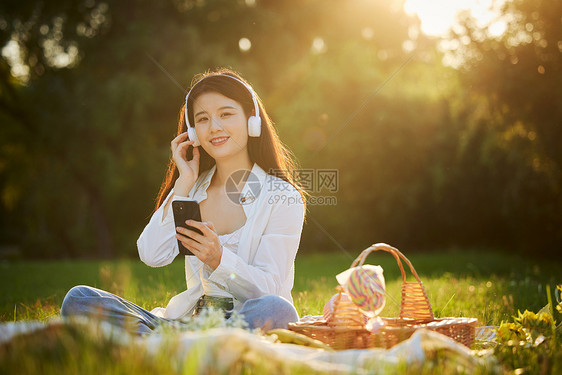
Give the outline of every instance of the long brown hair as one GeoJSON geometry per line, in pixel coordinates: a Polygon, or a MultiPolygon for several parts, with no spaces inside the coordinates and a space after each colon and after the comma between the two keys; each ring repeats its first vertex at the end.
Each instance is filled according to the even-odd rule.
{"type": "MultiPolygon", "coordinates": [[[[266,172],[274,175],[286,181],[295,187],[299,192],[306,210],[306,199],[309,194],[303,187],[295,175],[298,167],[294,154],[282,143],[275,129],[273,122],[268,115],[259,96],[255,93],[262,121],[260,137],[248,137],[248,151],[251,162],[256,163],[266,172]]],[[[223,76],[229,75],[247,83],[239,74],[229,68],[221,68],[214,71],[209,71],[196,75],[193,79],[191,85],[192,90],[189,96],[187,105],[188,109],[189,122],[193,125],[193,102],[201,94],[205,92],[216,92],[238,102],[242,106],[246,118],[253,114],[254,108],[251,94],[245,86],[235,80],[223,76]]],[[[171,156],[170,158],[167,172],[157,196],[155,210],[160,207],[171,190],[179,176],[179,172],[171,156]]],[[[199,175],[215,166],[215,161],[203,148],[199,147],[200,156],[199,175]]],[[[179,112],[178,130],[177,135],[187,131],[184,115],[185,101],[179,112]]],[[[191,146],[187,153],[188,160],[193,158],[191,146]]]]}

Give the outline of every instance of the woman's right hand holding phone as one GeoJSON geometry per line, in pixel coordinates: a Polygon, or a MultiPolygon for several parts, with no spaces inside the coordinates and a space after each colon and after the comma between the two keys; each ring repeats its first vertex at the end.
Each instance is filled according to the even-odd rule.
{"type": "Polygon", "coordinates": [[[198,177],[199,171],[199,163],[200,157],[199,148],[195,146],[193,148],[193,157],[191,160],[187,160],[187,151],[189,147],[193,145],[193,141],[190,141],[186,131],[173,139],[171,143],[172,157],[179,172],[179,176],[174,185],[174,191],[176,195],[187,196],[198,177]]]}

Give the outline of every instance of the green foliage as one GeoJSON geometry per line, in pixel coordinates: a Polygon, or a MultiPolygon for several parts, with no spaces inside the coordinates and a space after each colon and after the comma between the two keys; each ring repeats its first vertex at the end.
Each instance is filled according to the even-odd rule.
{"type": "Polygon", "coordinates": [[[497,328],[496,333],[498,342],[506,343],[510,341],[520,342],[521,341],[526,341],[527,335],[521,324],[507,322],[502,324],[497,328]]]}
{"type": "MultiPolygon", "coordinates": [[[[518,310],[518,315],[513,318],[513,322],[502,322],[496,330],[497,336],[497,344],[494,349],[494,353],[503,365],[510,370],[514,370],[520,373],[535,373],[545,374],[549,373],[556,374],[562,370],[562,328],[562,323],[557,327],[557,322],[551,314],[552,306],[549,304],[538,313],[526,310],[522,313],[518,310]]],[[[557,309],[562,305],[558,302],[557,309]]]]}
{"type": "Polygon", "coordinates": [[[48,4],[5,1],[0,7],[0,46],[17,39],[22,64],[30,69],[26,82],[11,75],[10,61],[0,56],[0,200],[0,246],[20,249],[20,256],[34,258],[135,256],[135,241],[149,218],[169,158],[169,143],[175,131],[184,93],[193,74],[218,66],[230,66],[248,78],[263,99],[284,143],[294,151],[302,167],[339,170],[338,192],[312,191],[313,195],[337,197],[337,206],[311,204],[300,251],[358,247],[380,241],[421,250],[434,247],[473,246],[559,257],[562,240],[562,176],[561,119],[562,83],[559,26],[560,2],[525,0],[507,1],[502,13],[509,22],[506,34],[499,37],[488,35],[467,15],[461,32],[449,36],[460,41],[458,53],[463,65],[455,69],[443,65],[436,41],[419,34],[419,23],[402,10],[402,1],[339,1],[335,0],[283,1],[184,1],[108,3],[93,0],[84,2],[52,1],[48,4]],[[62,67],[54,58],[57,51],[76,55],[71,64],[62,67]],[[252,42],[250,51],[240,51],[238,43],[243,36],[252,42]],[[382,84],[407,61],[400,71],[382,88],[382,84]],[[405,41],[415,46],[411,52],[403,48],[405,41]]]}
{"type": "Polygon", "coordinates": [[[553,328],[556,324],[553,317],[549,313],[543,312],[536,314],[533,312],[527,310],[526,309],[524,313],[518,312],[518,316],[514,319],[515,323],[519,324],[522,328],[529,331],[532,339],[535,339],[542,335],[549,337],[552,335],[553,328]]]}
{"type": "Polygon", "coordinates": [[[470,88],[466,96],[466,110],[472,118],[471,125],[465,127],[463,136],[467,142],[464,154],[466,168],[472,169],[460,182],[485,186],[485,204],[476,208],[487,207],[486,217],[491,218],[498,242],[515,247],[535,248],[537,252],[558,256],[559,251],[562,202],[560,191],[562,184],[562,152],[560,147],[562,115],[558,108],[562,98],[562,47],[559,28],[562,3],[549,1],[514,0],[505,2],[501,16],[507,23],[507,31],[497,38],[477,27],[474,19],[467,15],[462,22],[462,32],[452,35],[459,41],[468,36],[469,44],[461,44],[456,53],[464,62],[459,71],[463,86],[470,88]]]}

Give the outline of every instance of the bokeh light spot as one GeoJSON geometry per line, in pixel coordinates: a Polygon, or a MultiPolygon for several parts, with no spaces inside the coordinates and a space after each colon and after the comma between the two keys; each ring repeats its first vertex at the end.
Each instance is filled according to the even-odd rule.
{"type": "Polygon", "coordinates": [[[239,40],[239,47],[242,52],[246,52],[250,50],[251,46],[251,41],[247,38],[244,37],[239,40]]]}
{"type": "Polygon", "coordinates": [[[545,72],[545,67],[543,65],[539,65],[537,69],[539,74],[544,74],[545,72]]]}
{"type": "Polygon", "coordinates": [[[321,53],[325,52],[327,48],[323,38],[319,37],[317,37],[313,40],[312,47],[312,51],[315,53],[321,53]]]}
{"type": "Polygon", "coordinates": [[[374,34],[374,30],[370,27],[367,27],[363,28],[361,33],[363,38],[367,40],[369,40],[373,38],[374,34]]]}

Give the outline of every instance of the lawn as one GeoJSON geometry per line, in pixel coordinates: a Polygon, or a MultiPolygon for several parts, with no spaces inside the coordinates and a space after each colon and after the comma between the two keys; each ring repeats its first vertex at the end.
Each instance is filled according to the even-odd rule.
{"type": "MultiPolygon", "coordinates": [[[[481,325],[497,325],[526,309],[537,311],[547,303],[546,284],[554,291],[556,285],[562,283],[561,262],[538,261],[492,252],[465,250],[461,251],[443,251],[419,254],[406,254],[415,267],[425,287],[436,317],[455,316],[476,317],[481,325]]],[[[170,297],[185,289],[184,262],[178,257],[171,265],[160,268],[148,267],[138,260],[100,261],[2,262],[0,276],[0,321],[43,319],[58,315],[64,295],[72,286],[83,284],[97,287],[119,295],[149,310],[157,306],[165,306],[170,297]]],[[[323,305],[335,292],[335,275],[348,268],[359,251],[355,255],[342,252],[302,254],[297,257],[293,299],[300,315],[321,314],[323,305]]],[[[388,296],[386,306],[381,315],[389,317],[397,316],[399,310],[401,277],[399,270],[393,257],[385,253],[376,253],[369,256],[366,263],[379,264],[383,267],[387,285],[388,296]]],[[[99,370],[99,358],[91,361],[97,365],[85,372],[94,373],[99,370]]],[[[68,371],[70,365],[66,364],[61,367],[68,371]]],[[[62,371],[57,366],[52,372],[62,371]]],[[[113,367],[112,372],[121,373],[113,367]]]]}
{"type": "MultiPolygon", "coordinates": [[[[548,302],[544,286],[549,283],[552,289],[562,282],[561,263],[531,260],[492,252],[464,251],[442,251],[433,253],[415,254],[406,254],[414,266],[424,284],[436,316],[465,316],[478,318],[482,325],[496,325],[515,314],[518,309],[538,310],[548,302]]],[[[159,268],[148,267],[139,260],[97,261],[45,261],[0,262],[0,320],[7,321],[30,319],[42,319],[58,314],[65,294],[73,286],[83,284],[106,290],[123,297],[149,310],[157,306],[164,306],[171,297],[185,289],[184,263],[179,257],[172,264],[159,268]]],[[[350,267],[354,256],[341,252],[305,254],[297,256],[293,296],[299,315],[321,314],[323,305],[335,291],[336,282],[335,275],[350,267]]],[[[383,266],[389,298],[381,316],[396,316],[399,310],[401,277],[399,270],[393,257],[385,253],[376,253],[369,256],[367,263],[383,266]]]]}

